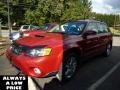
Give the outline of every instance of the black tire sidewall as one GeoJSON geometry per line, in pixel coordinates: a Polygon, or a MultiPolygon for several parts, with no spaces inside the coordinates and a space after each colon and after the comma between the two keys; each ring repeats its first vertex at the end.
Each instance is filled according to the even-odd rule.
{"type": "Polygon", "coordinates": [[[62,82],[65,82],[71,80],[76,73],[76,72],[78,69],[78,62],[79,58],[78,54],[74,53],[70,53],[66,55],[65,54],[63,61],[62,76],[62,82]],[[77,65],[75,71],[71,77],[70,78],[66,78],[65,73],[65,69],[64,71],[65,67],[63,66],[65,66],[68,59],[69,58],[71,57],[75,57],[76,59],[75,58],[77,65]]]}
{"type": "Polygon", "coordinates": [[[112,46],[109,42],[106,46],[105,53],[104,51],[104,56],[107,57],[111,55],[109,53],[108,55],[107,49],[110,44],[110,52],[111,54],[112,46]]]}

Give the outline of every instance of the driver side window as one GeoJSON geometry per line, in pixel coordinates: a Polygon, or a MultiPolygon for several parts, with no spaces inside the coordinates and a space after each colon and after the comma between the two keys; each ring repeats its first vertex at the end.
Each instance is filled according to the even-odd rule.
{"type": "Polygon", "coordinates": [[[92,23],[94,22],[90,23],[89,23],[86,29],[87,30],[92,30],[97,32],[98,34],[98,30],[97,23],[92,23]]]}

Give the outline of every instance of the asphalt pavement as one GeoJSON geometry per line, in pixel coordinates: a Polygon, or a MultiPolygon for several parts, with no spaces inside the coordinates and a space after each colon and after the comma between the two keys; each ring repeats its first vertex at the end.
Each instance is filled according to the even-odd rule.
{"type": "MultiPolygon", "coordinates": [[[[34,83],[33,84],[30,89],[31,90],[42,90],[40,89],[47,90],[120,90],[120,77],[119,79],[120,73],[120,37],[114,37],[113,47],[111,55],[109,57],[105,57],[101,55],[98,56],[94,58],[92,58],[83,63],[80,67],[77,73],[74,78],[70,81],[66,83],[63,84],[59,83],[57,79],[53,77],[54,78],[48,78],[40,79],[34,78],[32,81],[32,78],[30,82],[34,83]],[[37,89],[36,87],[37,85],[37,89]]],[[[0,75],[12,75],[16,74],[16,70],[12,66],[6,58],[4,54],[3,56],[0,57],[0,75]]]]}

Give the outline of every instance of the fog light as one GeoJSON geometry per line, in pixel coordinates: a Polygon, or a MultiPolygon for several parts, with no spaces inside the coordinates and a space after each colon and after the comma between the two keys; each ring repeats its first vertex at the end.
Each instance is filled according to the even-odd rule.
{"type": "Polygon", "coordinates": [[[41,71],[37,68],[33,68],[34,72],[37,74],[41,74],[41,71]]]}

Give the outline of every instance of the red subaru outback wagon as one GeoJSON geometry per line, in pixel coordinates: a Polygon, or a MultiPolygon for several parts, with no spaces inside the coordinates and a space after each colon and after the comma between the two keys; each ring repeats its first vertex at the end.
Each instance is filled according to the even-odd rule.
{"type": "Polygon", "coordinates": [[[41,78],[44,77],[48,77],[56,75],[57,76],[59,80],[69,80],[74,76],[76,72],[80,62],[91,57],[95,56],[99,54],[103,54],[105,56],[109,56],[112,48],[112,35],[106,24],[102,22],[93,20],[77,20],[75,21],[69,22],[59,26],[59,27],[53,30],[46,33],[33,35],[33,36],[24,37],[19,39],[12,44],[10,48],[7,49],[6,54],[7,57],[13,65],[19,69],[24,74],[33,77],[41,78]]]}

